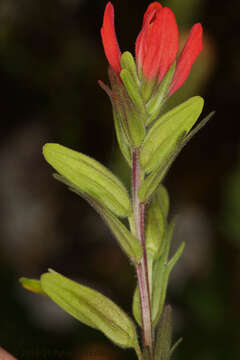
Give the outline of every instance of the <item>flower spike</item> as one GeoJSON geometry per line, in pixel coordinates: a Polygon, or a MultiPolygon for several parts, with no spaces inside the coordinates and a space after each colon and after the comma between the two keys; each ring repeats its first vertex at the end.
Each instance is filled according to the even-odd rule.
{"type": "MultiPolygon", "coordinates": [[[[177,56],[179,45],[179,33],[175,16],[171,9],[167,7],[163,7],[159,2],[153,1],[147,8],[143,17],[142,27],[137,37],[135,47],[135,60],[129,52],[121,53],[118,43],[115,31],[114,18],[114,8],[110,1],[106,5],[101,33],[104,50],[111,70],[115,75],[114,85],[110,79],[113,94],[119,104],[132,104],[134,108],[134,116],[130,116],[129,109],[127,111],[125,106],[117,106],[118,110],[116,110],[118,118],[124,117],[131,126],[135,122],[137,118],[141,118],[140,135],[136,143],[135,135],[126,133],[128,139],[132,138],[133,142],[129,140],[129,146],[138,146],[142,139],[143,132],[143,126],[149,126],[152,121],[156,120],[161,112],[163,103],[183,85],[187,78],[196,59],[202,50],[203,46],[202,41],[202,26],[199,22],[193,26],[184,47],[179,56],[177,56]]],[[[114,97],[110,96],[112,101],[114,97]]]]}
{"type": "Polygon", "coordinates": [[[108,3],[105,9],[104,17],[103,21],[103,25],[101,29],[101,35],[104,48],[105,54],[110,65],[117,75],[119,75],[121,70],[120,60],[121,56],[121,52],[118,43],[115,31],[114,18],[114,8],[110,1],[108,3]]]}
{"type": "MultiPolygon", "coordinates": [[[[167,95],[170,96],[182,86],[189,74],[192,66],[197,57],[202,50],[202,27],[200,23],[195,24],[192,28],[186,43],[178,59],[176,59],[178,50],[178,42],[179,38],[178,29],[175,17],[172,11],[167,7],[162,7],[161,3],[154,1],[148,7],[143,18],[142,28],[136,40],[136,44],[135,48],[137,69],[140,80],[143,80],[143,96],[147,102],[153,93],[155,84],[161,83],[167,73],[176,60],[177,62],[176,70],[167,95]]],[[[101,31],[102,40],[105,54],[110,65],[120,80],[120,73],[122,69],[121,62],[121,52],[118,43],[115,31],[114,18],[114,9],[112,3],[108,2],[105,9],[103,24],[101,31]]]]}

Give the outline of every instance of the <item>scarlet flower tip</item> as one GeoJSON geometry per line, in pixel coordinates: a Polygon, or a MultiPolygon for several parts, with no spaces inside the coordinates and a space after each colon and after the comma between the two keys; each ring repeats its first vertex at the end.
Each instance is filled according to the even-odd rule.
{"type": "Polygon", "coordinates": [[[160,10],[161,8],[162,10],[162,5],[158,2],[152,2],[147,8],[147,9],[144,15],[143,21],[143,25],[144,25],[147,19],[150,12],[154,11],[156,12],[160,10]]]}
{"type": "Polygon", "coordinates": [[[199,43],[198,44],[200,50],[200,47],[202,51],[203,46],[202,42],[203,28],[201,24],[202,23],[196,23],[192,28],[191,32],[194,33],[195,37],[195,42],[198,38],[199,43]]]}
{"type": "Polygon", "coordinates": [[[119,75],[121,70],[120,57],[121,59],[121,52],[118,43],[115,31],[114,16],[114,8],[111,2],[108,2],[105,9],[103,21],[103,25],[101,29],[101,35],[104,49],[106,57],[110,65],[117,75],[119,75]]]}

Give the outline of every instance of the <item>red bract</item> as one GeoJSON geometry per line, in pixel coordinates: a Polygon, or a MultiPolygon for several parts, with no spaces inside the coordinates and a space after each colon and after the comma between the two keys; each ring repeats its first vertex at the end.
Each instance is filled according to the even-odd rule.
{"type": "Polygon", "coordinates": [[[200,23],[196,23],[192,28],[190,34],[184,47],[178,59],[175,73],[171,84],[170,91],[170,95],[172,94],[180,88],[187,78],[190,72],[192,66],[195,60],[201,51],[203,47],[202,42],[202,27],[200,23]]]}
{"type": "Polygon", "coordinates": [[[114,19],[114,9],[111,3],[109,2],[106,7],[105,10],[103,22],[103,25],[101,29],[101,33],[105,54],[108,60],[110,65],[115,72],[118,76],[121,70],[120,60],[121,54],[116,36],[115,30],[114,19]]]}
{"type": "MultiPolygon", "coordinates": [[[[173,12],[168,7],[163,7],[157,2],[153,2],[148,7],[144,15],[142,27],[136,41],[136,62],[139,76],[143,75],[145,81],[155,81],[160,82],[176,59],[178,50],[178,29],[173,12]]],[[[176,69],[170,89],[171,96],[184,82],[187,78],[194,62],[202,49],[202,26],[198,23],[193,26],[188,39],[177,61],[176,69]]],[[[119,77],[121,70],[120,59],[121,55],[115,31],[114,20],[114,9],[110,1],[106,7],[104,15],[103,25],[101,30],[102,40],[106,56],[111,67],[119,77]]]]}
{"type": "Polygon", "coordinates": [[[178,48],[178,31],[176,21],[173,12],[167,7],[162,8],[159,3],[151,3],[149,6],[144,16],[143,26],[141,31],[136,40],[136,56],[137,66],[142,72],[148,81],[149,81],[157,77],[160,82],[173,63],[176,57],[178,48]]]}

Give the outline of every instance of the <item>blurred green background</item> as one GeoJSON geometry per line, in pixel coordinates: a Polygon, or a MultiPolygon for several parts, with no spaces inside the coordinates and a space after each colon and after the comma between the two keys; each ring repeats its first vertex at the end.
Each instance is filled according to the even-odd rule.
{"type": "MultiPolygon", "coordinates": [[[[82,325],[59,309],[49,300],[23,290],[17,281],[20,276],[37,277],[50,267],[78,281],[98,289],[118,303],[130,314],[132,296],[136,280],[134,271],[101,220],[85,202],[52,178],[52,169],[44,162],[41,152],[42,145],[47,142],[57,142],[85,153],[97,159],[120,175],[127,186],[129,179],[128,170],[116,148],[110,102],[97,84],[98,78],[107,82],[107,64],[102,47],[99,33],[106,1],[68,0],[0,0],[0,86],[1,132],[0,153],[1,165],[0,188],[0,284],[0,344],[19,359],[68,359],[74,360],[135,358],[133,351],[119,350],[99,333],[82,325]]],[[[167,301],[173,306],[175,331],[174,338],[183,336],[184,340],[175,353],[174,360],[240,359],[240,353],[240,265],[240,149],[239,145],[240,59],[240,1],[171,0],[161,2],[175,12],[182,36],[184,40],[193,23],[200,21],[204,27],[204,50],[182,90],[173,97],[172,102],[176,104],[192,95],[201,94],[206,100],[204,115],[216,109],[215,118],[188,144],[170,171],[165,182],[171,197],[172,215],[179,214],[175,237],[175,246],[183,239],[188,243],[183,257],[172,274],[167,301]]],[[[142,0],[114,1],[116,16],[116,27],[121,49],[134,51],[134,43],[141,26],[143,14],[149,2],[142,0]]]]}

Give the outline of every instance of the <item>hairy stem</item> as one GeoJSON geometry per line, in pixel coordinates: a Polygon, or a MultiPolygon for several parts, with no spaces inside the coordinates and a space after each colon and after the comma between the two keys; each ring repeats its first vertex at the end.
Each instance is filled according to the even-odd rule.
{"type": "Polygon", "coordinates": [[[146,251],[145,242],[144,216],[145,214],[145,204],[141,203],[138,196],[138,193],[141,181],[141,173],[139,161],[139,149],[134,149],[132,156],[132,182],[133,202],[133,206],[134,220],[136,236],[139,240],[141,244],[143,251],[143,257],[141,261],[137,266],[137,273],[141,307],[142,327],[142,332],[143,346],[144,348],[148,347],[151,355],[152,355],[153,351],[152,321],[151,312],[151,305],[148,272],[146,251]]]}

